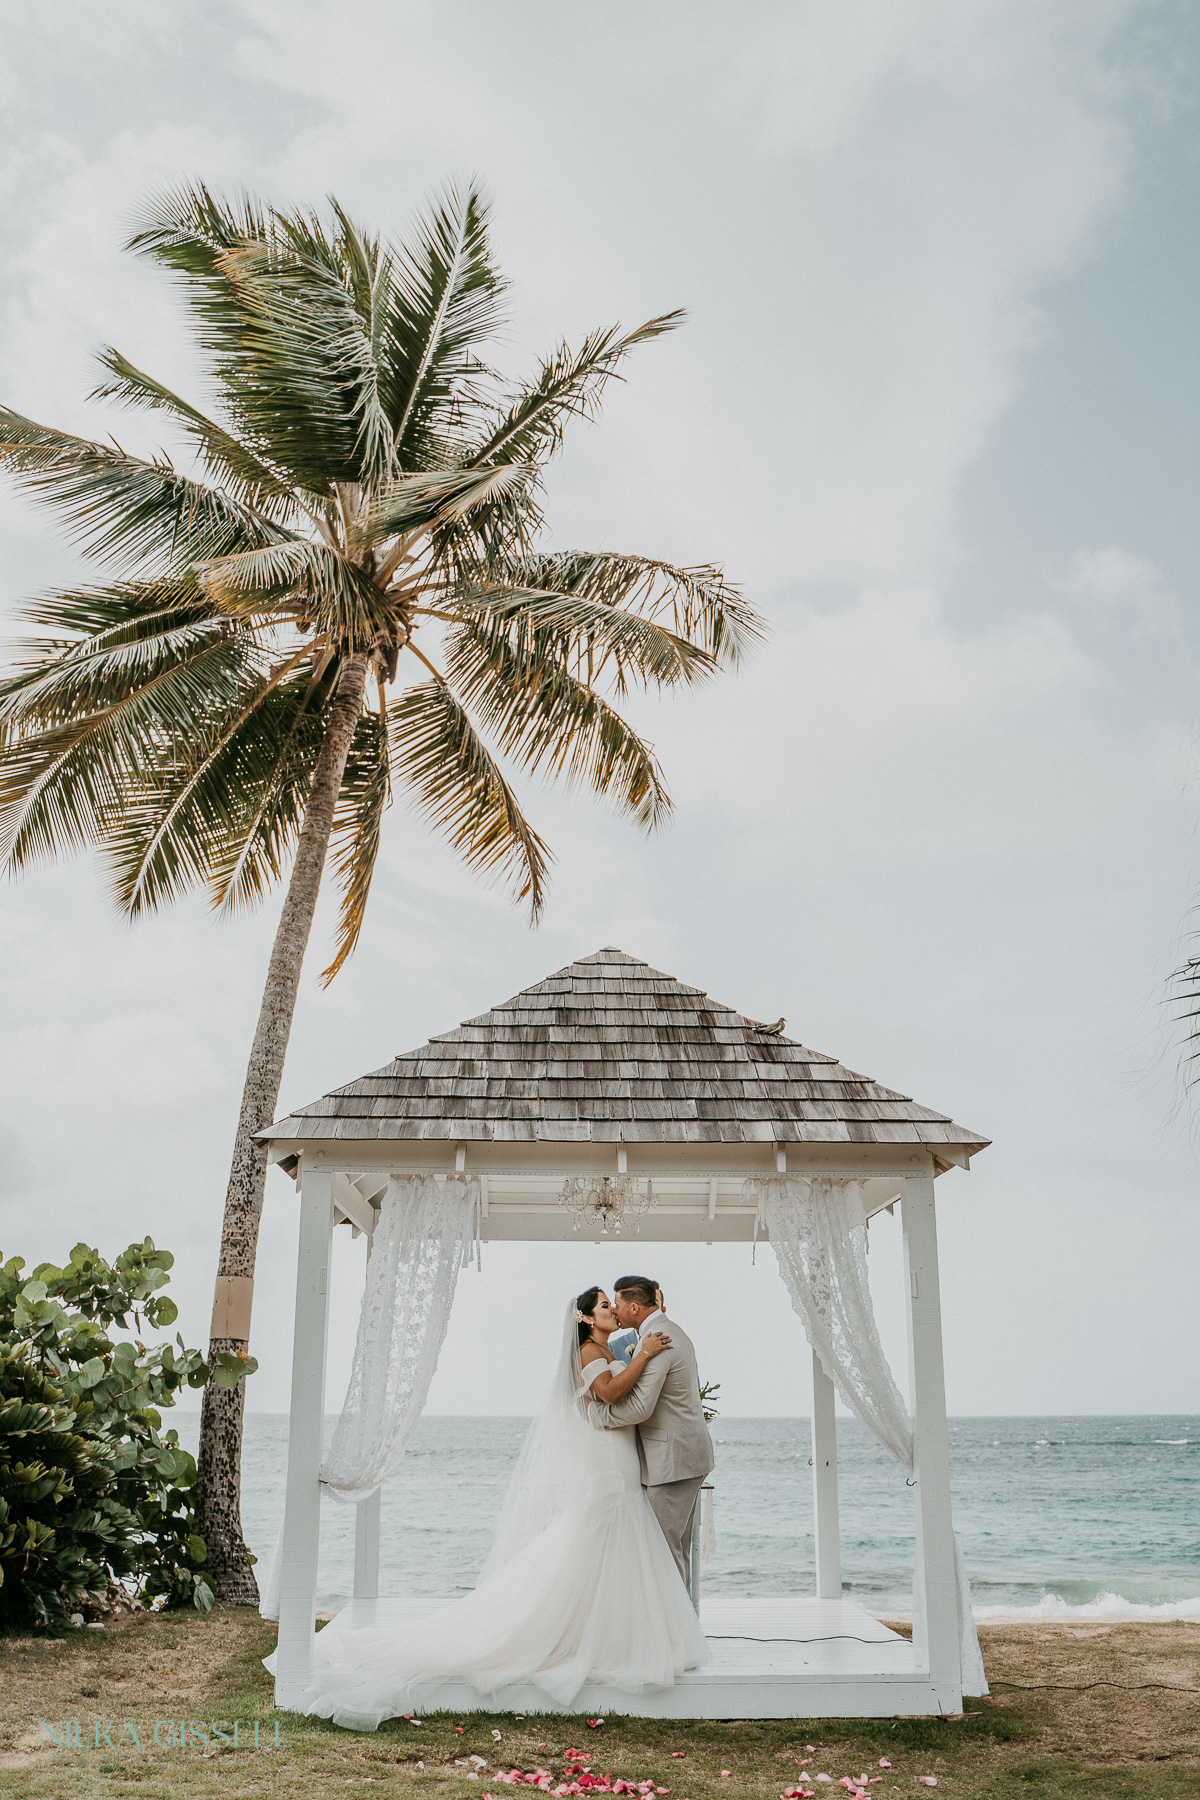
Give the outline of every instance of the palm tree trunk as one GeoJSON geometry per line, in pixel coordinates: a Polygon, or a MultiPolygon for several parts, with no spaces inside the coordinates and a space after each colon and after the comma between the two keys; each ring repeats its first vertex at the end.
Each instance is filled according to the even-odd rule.
{"type": "MultiPolygon", "coordinates": [[[[225,1204],[218,1275],[253,1277],[267,1169],[267,1148],[254,1135],[274,1118],[306,947],[309,939],[347,757],[360,714],[369,662],[364,652],[344,658],[306,806],[293,869],[275,938],[244,1087],[225,1204]]],[[[197,1530],[207,1544],[209,1578],[219,1599],[256,1606],[260,1597],[242,1532],[240,1513],[240,1470],[245,1391],[244,1380],[232,1388],[218,1388],[211,1378],[203,1393],[197,1484],[197,1530]]],[[[223,1352],[247,1352],[248,1338],[212,1337],[208,1367],[223,1352]]]]}

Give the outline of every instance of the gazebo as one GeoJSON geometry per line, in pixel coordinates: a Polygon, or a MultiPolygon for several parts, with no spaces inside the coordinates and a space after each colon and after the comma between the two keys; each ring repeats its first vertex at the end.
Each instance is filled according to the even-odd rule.
{"type": "MultiPolygon", "coordinates": [[[[720,1243],[771,1241],[813,1347],[811,1416],[815,1538],[815,1598],[704,1598],[700,1616],[714,1656],[668,1691],[636,1700],[588,1688],[572,1709],[672,1717],[814,1717],[957,1713],[978,1664],[968,1599],[952,1528],[935,1215],[935,1180],[987,1146],[988,1139],[784,1036],[784,1020],[761,1024],[611,946],[575,962],[492,1009],[286,1117],[265,1132],[271,1160],[297,1181],[301,1209],[285,1518],[279,1553],[277,1704],[291,1705],[312,1664],[319,1537],[329,1261],[335,1224],[372,1234],[389,1188],[443,1182],[470,1211],[453,1272],[478,1241],[602,1241],[602,1209],[636,1198],[644,1241],[720,1243]],[[842,1596],[834,1394],[836,1390],[912,1474],[917,1546],[912,1644],[842,1596]],[[902,1211],[909,1363],[907,1408],[882,1360],[865,1285],[865,1221],[898,1201],[902,1211]]],[[[379,1459],[340,1487],[357,1505],[354,1598],[326,1630],[418,1621],[440,1601],[379,1596],[379,1459]]],[[[440,1335],[407,1390],[412,1419],[392,1434],[398,1461],[435,1366],[440,1335]]],[[[503,1709],[554,1710],[532,1685],[497,1697],[503,1709]]],[[[466,1686],[449,1685],[425,1705],[466,1710],[481,1703],[466,1686]]]]}

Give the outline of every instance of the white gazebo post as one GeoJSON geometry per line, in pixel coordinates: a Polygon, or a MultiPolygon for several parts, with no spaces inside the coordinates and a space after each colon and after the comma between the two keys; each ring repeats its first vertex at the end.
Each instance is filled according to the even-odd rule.
{"type": "Polygon", "coordinates": [[[840,1599],[842,1595],[835,1398],[836,1390],[815,1349],[812,1353],[812,1412],[811,1421],[816,1581],[816,1595],[822,1599],[840,1599]]]}
{"type": "MultiPolygon", "coordinates": [[[[355,1599],[377,1599],[379,1594],[380,1534],[381,1514],[381,1488],[377,1489],[356,1506],[353,1595],[355,1599]]],[[[373,1247],[373,1231],[367,1234],[366,1258],[369,1265],[373,1247]]]]}
{"type": "Polygon", "coordinates": [[[911,1407],[913,1421],[918,1580],[915,1591],[914,1642],[924,1648],[930,1679],[945,1712],[960,1711],[962,1696],[953,1527],[952,1520],[933,1171],[931,1166],[928,1175],[906,1177],[902,1201],[911,1407]]]}
{"type": "Polygon", "coordinates": [[[301,1179],[301,1206],[289,1430],[289,1450],[282,1552],[276,1687],[276,1704],[287,1707],[293,1687],[310,1672],[314,1631],[320,1526],[320,1480],[327,1340],[329,1271],[334,1219],[333,1176],[304,1158],[301,1179]]]}

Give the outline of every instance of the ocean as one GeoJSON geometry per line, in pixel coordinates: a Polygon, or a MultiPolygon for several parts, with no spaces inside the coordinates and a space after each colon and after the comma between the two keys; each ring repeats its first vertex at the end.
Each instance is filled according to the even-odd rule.
{"type": "MultiPolygon", "coordinates": [[[[949,1423],[955,1518],[978,1618],[1200,1619],[1200,1416],[957,1418],[949,1423]]],[[[403,1463],[383,1489],[381,1592],[457,1596],[471,1587],[484,1560],[509,1476],[529,1421],[522,1418],[423,1417],[403,1463]]],[[[806,1418],[714,1420],[717,1548],[702,1570],[705,1591],[737,1595],[813,1593],[809,1426],[806,1418]]],[[[838,1420],[843,1571],[847,1594],[878,1615],[902,1617],[911,1611],[914,1510],[903,1472],[854,1420],[838,1420]]],[[[269,1552],[282,1515],[287,1434],[284,1415],[250,1414],[246,1422],[242,1521],[252,1550],[261,1558],[269,1552]]],[[[352,1591],[354,1509],[326,1500],[323,1511],[318,1603],[334,1607],[352,1591]]],[[[179,1417],[180,1437],[194,1447],[197,1418],[179,1417]]]]}

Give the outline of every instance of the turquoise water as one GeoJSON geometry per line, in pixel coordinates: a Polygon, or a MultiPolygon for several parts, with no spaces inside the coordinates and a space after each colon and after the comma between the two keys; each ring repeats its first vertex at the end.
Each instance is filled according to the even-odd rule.
{"type": "MultiPolygon", "coordinates": [[[[1200,1617],[1200,1416],[952,1419],[950,1437],[956,1520],[978,1616],[1021,1613],[1050,1617],[1200,1617]]],[[[527,1420],[504,1418],[423,1417],[402,1465],[383,1490],[381,1592],[452,1595],[470,1588],[482,1564],[527,1420]]],[[[703,1567],[706,1590],[729,1594],[804,1594],[813,1592],[808,1421],[803,1419],[714,1420],[717,1552],[703,1567]]],[[[876,1612],[901,1615],[910,1608],[913,1551],[912,1496],[901,1470],[853,1420],[838,1420],[843,1569],[848,1594],[876,1612]]],[[[253,1551],[263,1557],[271,1546],[282,1513],[287,1418],[261,1414],[247,1417],[242,1519],[253,1551]]],[[[322,1604],[337,1603],[352,1587],[354,1509],[324,1502],[319,1584],[322,1604]]]]}

